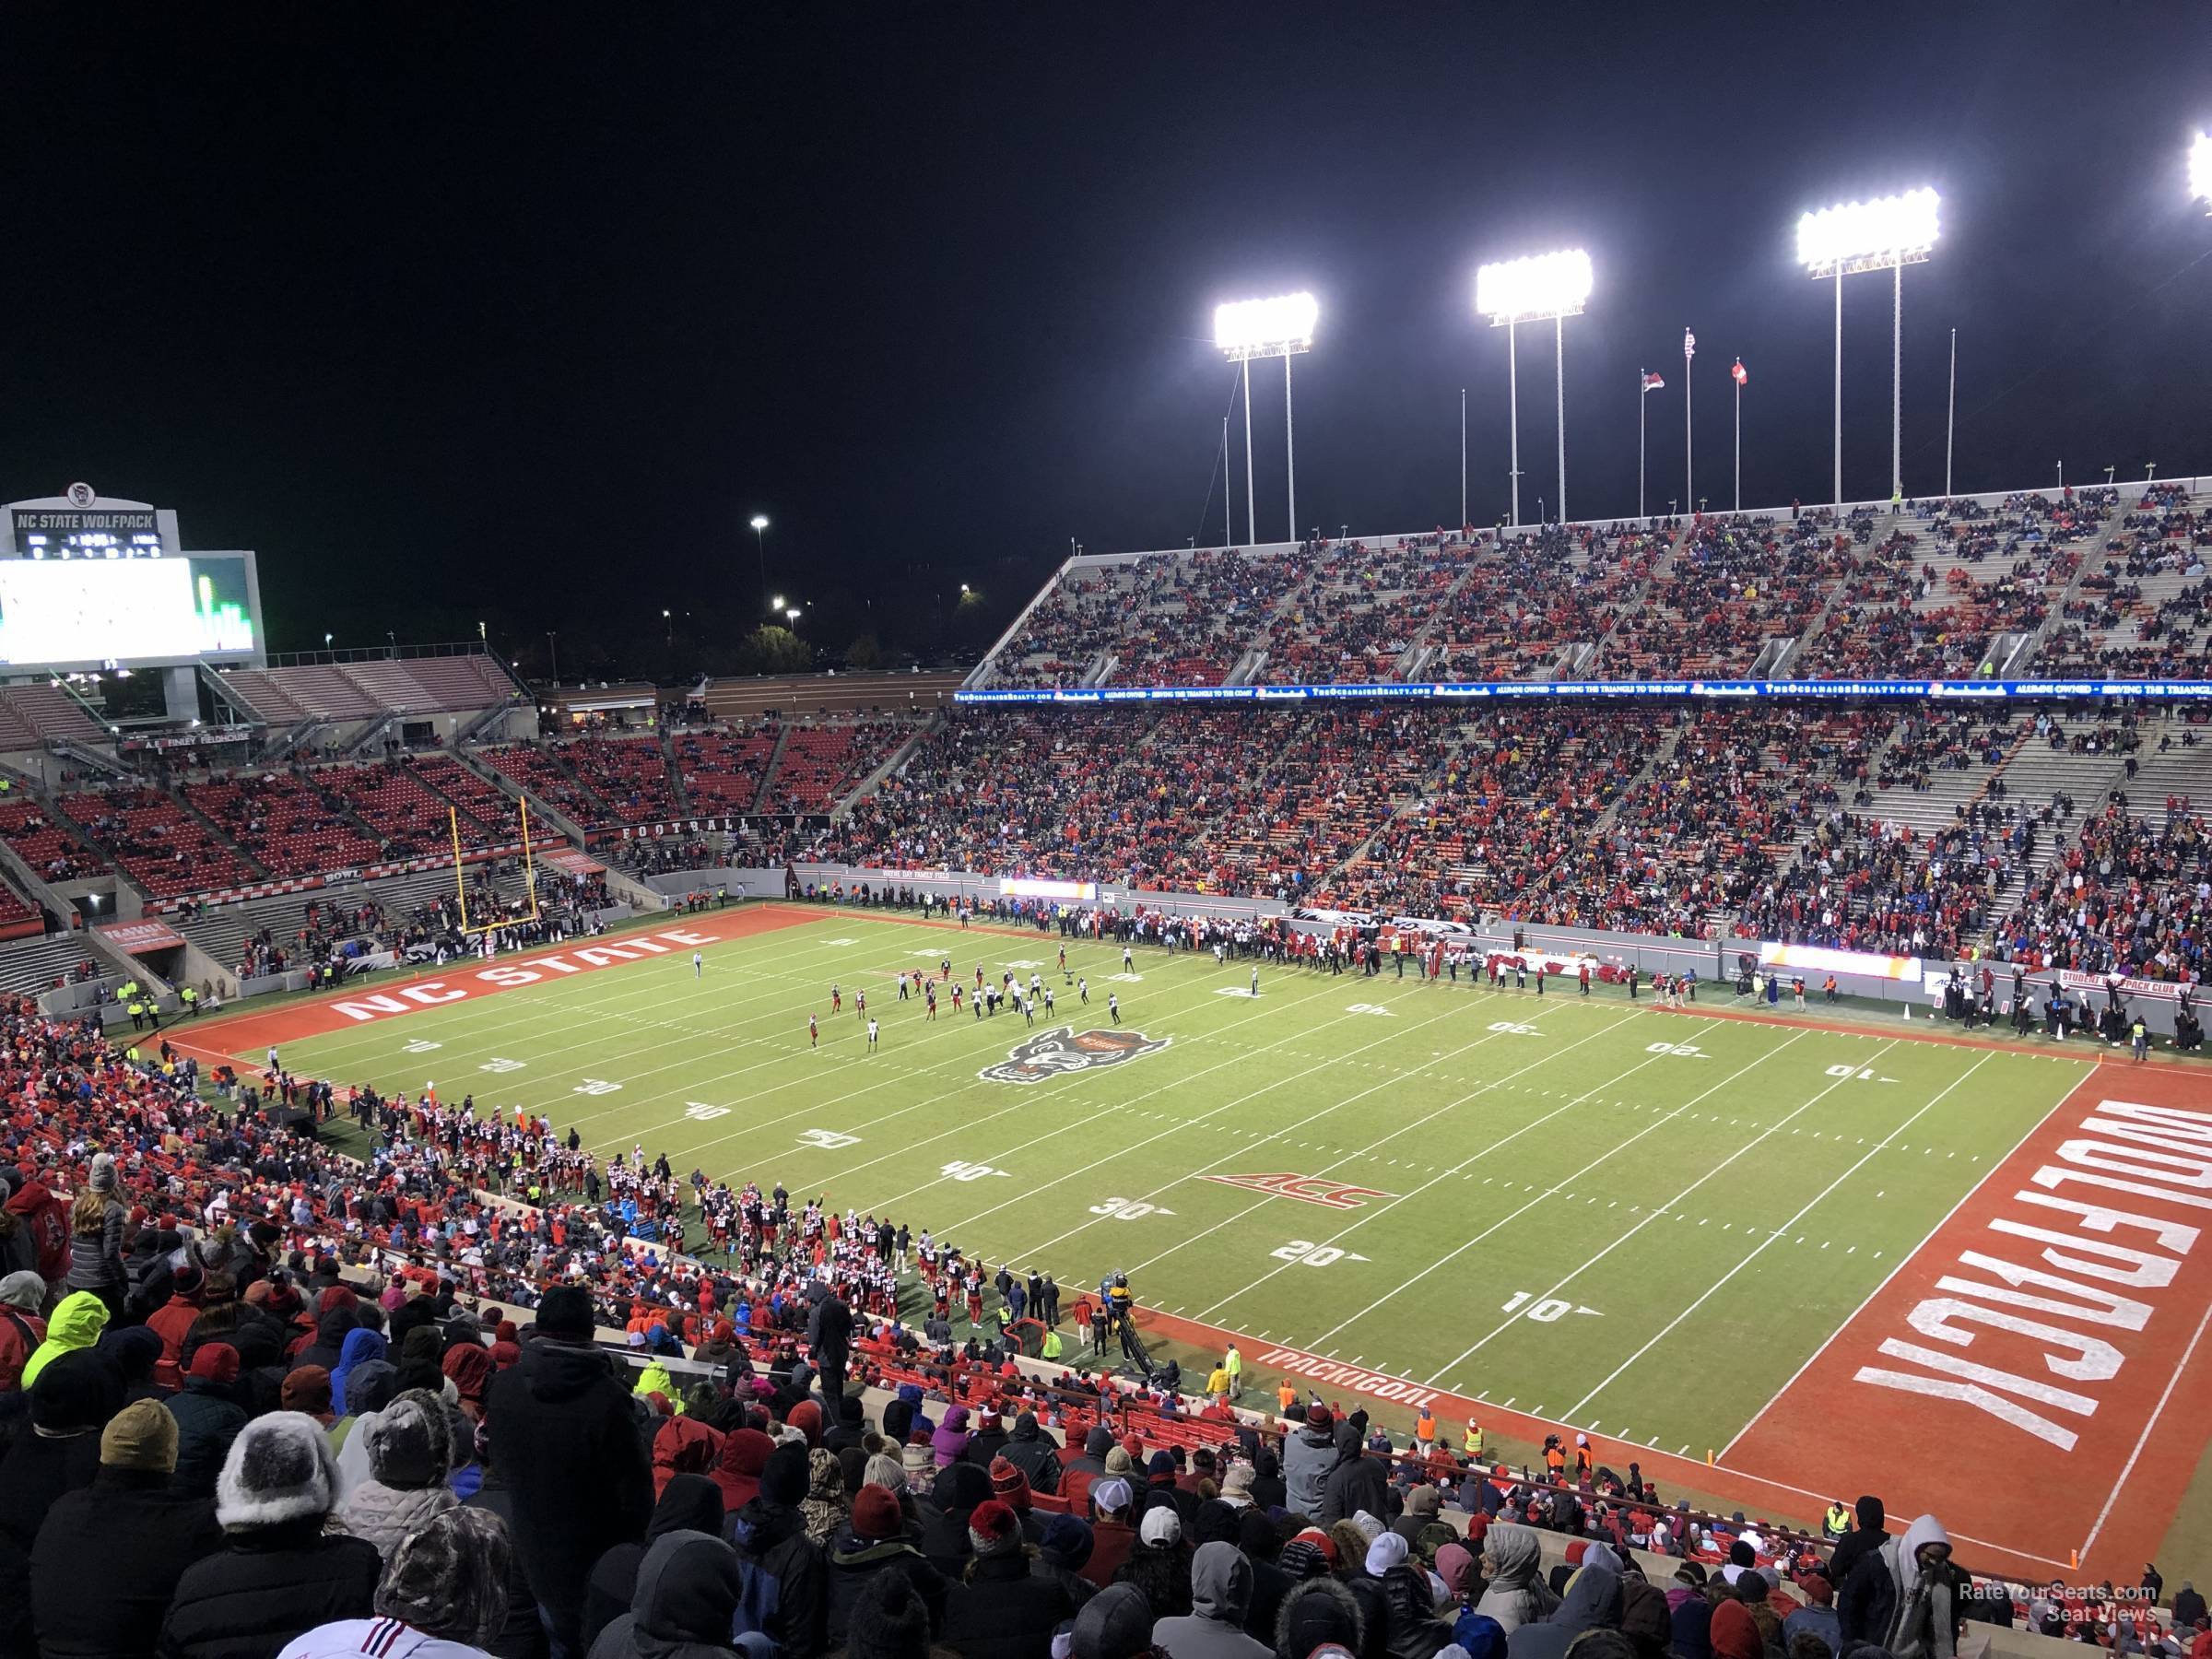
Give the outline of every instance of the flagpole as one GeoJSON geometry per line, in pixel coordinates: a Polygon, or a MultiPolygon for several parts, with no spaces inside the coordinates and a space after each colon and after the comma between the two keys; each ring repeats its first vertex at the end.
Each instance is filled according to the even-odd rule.
{"type": "Polygon", "coordinates": [[[1564,500],[1565,489],[1563,379],[1563,312],[1554,317],[1555,324],[1556,369],[1555,392],[1557,403],[1557,438],[1559,477],[1559,522],[1562,527],[1568,523],[1564,500]]]}
{"type": "Polygon", "coordinates": [[[1519,528],[1518,490],[1517,392],[1517,367],[1514,324],[1510,319],[1507,324],[1509,347],[1509,459],[1510,516],[1512,527],[1519,528]]]}
{"type": "Polygon", "coordinates": [[[1463,387],[1460,395],[1461,445],[1462,451],[1460,506],[1461,530],[1465,530],[1468,523],[1467,511],[1467,437],[1466,416],[1466,389],[1463,387]]]}
{"type": "Polygon", "coordinates": [[[1684,382],[1685,400],[1685,487],[1683,505],[1685,512],[1695,512],[1693,450],[1691,414],[1691,363],[1694,349],[1689,333],[1686,329],[1684,382]]]}
{"type": "Polygon", "coordinates": [[[1639,369],[1639,521],[1645,519],[1645,442],[1647,425],[1646,406],[1648,399],[1648,388],[1645,378],[1648,371],[1639,369]]]}
{"type": "Polygon", "coordinates": [[[1947,410],[1946,465],[1945,494],[1947,500],[1952,492],[1952,463],[1955,429],[1957,337],[1957,330],[1954,326],[1950,332],[1949,385],[1947,410]]]}
{"type": "Polygon", "coordinates": [[[1737,380],[1735,385],[1735,436],[1733,510],[1738,512],[1741,511],[1740,492],[1741,446],[1741,400],[1742,382],[1737,380]]]}

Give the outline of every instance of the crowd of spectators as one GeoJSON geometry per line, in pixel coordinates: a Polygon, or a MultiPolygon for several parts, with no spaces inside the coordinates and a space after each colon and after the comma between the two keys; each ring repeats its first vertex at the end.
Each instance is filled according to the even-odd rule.
{"type": "MultiPolygon", "coordinates": [[[[1194,1398],[1162,1370],[1115,1376],[1097,1361],[1118,1310],[875,1217],[677,1173],[641,1147],[601,1166],[545,1118],[350,1091],[373,1148],[359,1163],[294,1135],[167,1047],[134,1065],[98,1033],[0,1006],[8,1109],[0,1138],[0,1655],[317,1657],[338,1654],[702,1659],[709,1655],[1124,1659],[1503,1655],[1514,1647],[1598,1659],[1825,1659],[1857,1642],[1900,1653],[1951,1653],[1967,1618],[2010,1624],[2024,1613],[2010,1588],[1963,1572],[1932,1516],[1894,1535],[1877,1499],[1832,1512],[1827,1536],[1695,1513],[1645,1479],[1631,1445],[1548,1442],[1540,1477],[1486,1456],[1478,1423],[1418,1425],[1412,1443],[1290,1382],[1247,1400],[1233,1351],[1194,1398]],[[637,1242],[624,1218],[693,1215],[704,1230],[697,1256],[637,1242]],[[1000,1331],[1027,1324],[1054,1362],[1025,1369],[1000,1331]],[[1648,1581],[1633,1550],[1669,1559],[1671,1582],[1648,1581]],[[595,1344],[607,1329],[626,1333],[627,1364],[595,1344]],[[1540,1570],[1547,1534],[1568,1563],[1540,1570]]],[[[2023,1611],[2049,1630],[2177,1656],[2203,1609],[2176,1598],[2172,1621],[2069,1592],[2023,1611]]],[[[336,1111],[334,1090],[271,1070],[272,1094],[317,1116],[336,1111]]]]}
{"type": "Polygon", "coordinates": [[[2194,803],[2179,797],[2138,806],[2117,790],[2064,844],[2052,868],[2036,878],[1996,928],[1995,955],[2036,969],[2054,968],[2100,975],[2115,972],[2142,979],[2201,982],[2212,944],[2212,825],[2194,803]]]}
{"type": "Polygon", "coordinates": [[[337,793],[311,772],[247,774],[181,786],[186,804],[215,824],[273,877],[295,877],[359,867],[379,861],[381,848],[355,819],[337,793]]]}

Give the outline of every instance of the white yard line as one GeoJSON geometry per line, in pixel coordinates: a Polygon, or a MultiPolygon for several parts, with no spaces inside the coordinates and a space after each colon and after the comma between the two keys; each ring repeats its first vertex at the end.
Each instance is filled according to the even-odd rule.
{"type": "MultiPolygon", "coordinates": [[[[1369,1222],[1388,1214],[1399,1205],[1407,1202],[1441,1182],[1462,1172],[1466,1167],[1600,1094],[1618,1086],[1627,1077],[1662,1057],[1648,1053],[1622,1072],[1580,1095],[1567,1100],[1528,1123],[1510,1132],[1404,1194],[1393,1198],[1390,1202],[1373,1208],[1321,1243],[1324,1246],[1335,1244],[1369,1222]]],[[[1501,1086],[1524,1072],[1551,1065],[1563,1050],[1555,1050],[1524,1066],[1452,1102],[1439,1112],[1453,1110],[1490,1088],[1501,1086]]],[[[1287,1262],[1266,1272],[1241,1288],[1219,1299],[1197,1316],[1202,1319],[1256,1289],[1295,1264],[1287,1262]]],[[[1394,1136],[1429,1121],[1428,1116],[1395,1130],[1357,1153],[1347,1155],[1328,1166],[1326,1170],[1333,1170],[1340,1164],[1371,1152],[1373,1147],[1384,1144],[1394,1136]]],[[[1566,1046],[1571,1049],[1597,1036],[1606,1035],[1641,1016],[1640,1011],[1615,1024],[1566,1046]]],[[[1263,1199],[1206,1231],[1210,1232],[1251,1214],[1274,1200],[1263,1199]]],[[[1315,1343],[1325,1340],[1354,1322],[1349,1318],[1315,1339],[1315,1343]]],[[[1430,1117],[1441,1114],[1430,1112],[1430,1117]]],[[[1195,1237],[1206,1236],[1203,1232],[1195,1237]]]]}
{"type": "Polygon", "coordinates": [[[1668,1335],[1745,1268],[1759,1257],[1776,1239],[1785,1234],[1905,1131],[1973,1076],[1995,1053],[1994,1050],[1980,1058],[1865,1153],[1793,1215],[1780,1229],[1771,1231],[1686,1308],[1591,1390],[1564,1415],[1571,1420],[1588,1404],[1668,1335]]]}
{"type": "MultiPolygon", "coordinates": [[[[1992,1165],[1920,1241],[1900,1253],[1897,1261],[1845,1319],[1841,1321],[1815,1350],[1720,1451],[1719,1456],[1724,1462],[1744,1438],[1787,1393],[1938,1231],[1994,1176],[2014,1153],[2081,1087],[2077,1081],[2014,1143],[2013,1147],[1993,1160],[1992,1165]]],[[[2085,1063],[2093,1076],[2095,1063],[2085,1063]]]]}
{"type": "MultiPolygon", "coordinates": [[[[1243,1050],[1230,1058],[1195,1071],[1177,1074],[1167,1082],[1111,1109],[1125,1111],[1137,1100],[1148,1100],[1191,1080],[1230,1066],[1246,1065],[1256,1054],[1264,1053],[1280,1044],[1263,1044],[1243,1050]]],[[[963,1074],[950,1088],[928,1099],[876,1119],[852,1126],[864,1129],[920,1108],[943,1103],[965,1094],[975,1082],[973,1065],[976,1057],[972,1052],[939,1065],[959,1065],[963,1074]]],[[[813,1102],[795,1112],[772,1119],[753,1121],[734,1131],[680,1149],[677,1158],[688,1159],[705,1149],[800,1117],[818,1114],[825,1105],[837,1102],[813,1102]]],[[[1006,1108],[979,1117],[968,1119],[946,1134],[956,1134],[1054,1098],[1051,1094],[1041,1095],[1026,1090],[1014,1090],[1017,1097],[1006,1108]]],[[[826,1179],[838,1180],[885,1159],[876,1158],[857,1165],[826,1172],[826,1179]]],[[[905,1144],[886,1157],[903,1157],[919,1146],[930,1144],[927,1140],[905,1144]]],[[[1257,1013],[1229,1023],[1225,1031],[1265,1017],[1257,1013]]],[[[912,1072],[890,1072],[885,1081],[904,1080],[919,1074],[912,1072]]],[[[938,1135],[929,1140],[944,1139],[946,1135],[938,1135]]],[[[804,1148],[793,1147],[785,1149],[794,1153],[804,1148]]],[[[1063,1122],[1060,1131],[1072,1125],[1063,1122]]],[[[870,1088],[882,1085],[871,1083],[870,1088]]],[[[1288,1006],[1300,1006],[1298,1001],[1288,1006]]],[[[853,1098],[851,1094],[839,1100],[853,1098]]]]}
{"type": "MultiPolygon", "coordinates": [[[[1681,1200],[1705,1183],[1853,1077],[1847,1076],[1834,1079],[1780,1120],[1737,1147],[1730,1155],[1574,1268],[1536,1297],[1536,1301],[1558,1295],[1559,1290],[1597,1264],[1662,1215],[1671,1212],[1681,1200]]],[[[1521,1321],[1516,1313],[1490,1330],[1428,1379],[1430,1384],[1464,1363],[1470,1357],[1521,1321]]],[[[1894,1038],[1877,1052],[1876,1059],[1896,1045],[1894,1038]]]]}
{"type": "MultiPolygon", "coordinates": [[[[1311,1066],[1288,1078],[1254,1089],[1187,1120],[1179,1121],[1169,1129],[1141,1140],[1113,1155],[1117,1159],[1178,1133],[1253,1098],[1304,1077],[1347,1063],[1359,1054],[1391,1041],[1403,1041],[1409,1031],[1394,1032],[1311,1066]]],[[[1151,1199],[1223,1162],[1249,1158],[1253,1152],[1285,1137],[1302,1127],[1380,1089],[1401,1082],[1407,1074],[1401,1074],[1284,1125],[1268,1135],[1239,1147],[1230,1153],[1139,1196],[1141,1202],[1151,1199]]],[[[1069,1180],[1095,1175],[1095,1166],[1066,1174],[1030,1189],[1020,1197],[989,1208],[959,1223],[962,1227],[1069,1180]]],[[[1076,1227],[1018,1253],[1025,1259],[1033,1257],[1109,1218],[1093,1217],[1076,1227]]],[[[1487,1032],[1482,1037],[1416,1067],[1416,1071],[1457,1056],[1495,1039],[1503,1033],[1487,1032]]],[[[1453,1004],[1440,1018],[1449,1018],[1465,1013],[1464,1007],[1453,1004]]],[[[1433,1018],[1409,1029],[1416,1031],[1434,1023],[1433,1018]]]]}
{"type": "Polygon", "coordinates": [[[2212,1323],[2212,1307],[2208,1307],[2160,1395],[2156,1406],[2146,1423],[2119,1477],[2100,1509],[2097,1517],[2078,1554],[2086,1559],[2107,1521],[2120,1493],[2124,1488],[2204,1335],[2208,1323],[2212,1323]]]}
{"type": "Polygon", "coordinates": [[[1735,1082],[1756,1067],[1781,1053],[1809,1032],[1801,1031],[1776,1047],[1766,1050],[1735,1071],[1624,1140],[1608,1148],[1596,1159],[1469,1238],[1445,1256],[1425,1267],[1364,1308],[1315,1338],[1316,1343],[1329,1339],[1502,1229],[1534,1207],[1649,1134],[1654,1133],[1693,1106],[1735,1082]]]}

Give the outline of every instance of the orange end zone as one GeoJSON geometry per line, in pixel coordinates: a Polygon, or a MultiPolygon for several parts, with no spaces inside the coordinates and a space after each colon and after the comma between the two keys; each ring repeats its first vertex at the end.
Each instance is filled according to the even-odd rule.
{"type": "Polygon", "coordinates": [[[2212,1430],[2212,1375],[2194,1360],[2212,1307],[2212,1083],[2173,1070],[2106,1064],[2082,1084],[1942,1222],[1724,1452],[1724,1466],[1782,1467],[1831,1497],[1880,1494],[1893,1517],[1935,1512],[1956,1537],[2017,1559],[2036,1578],[2069,1569],[2078,1551],[2081,1573],[2130,1582],[2163,1538],[2212,1430]]]}

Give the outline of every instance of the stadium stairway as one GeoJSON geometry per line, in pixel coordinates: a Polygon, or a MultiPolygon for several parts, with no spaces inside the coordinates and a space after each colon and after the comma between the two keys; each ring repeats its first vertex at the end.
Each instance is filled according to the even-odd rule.
{"type": "Polygon", "coordinates": [[[0,949],[0,994],[38,994],[53,987],[57,980],[65,978],[82,962],[90,959],[103,977],[118,972],[117,966],[101,952],[93,948],[86,934],[63,933],[17,942],[0,949]]]}
{"type": "Polygon", "coordinates": [[[849,811],[855,802],[877,790],[886,779],[893,775],[920,744],[941,722],[941,716],[918,724],[906,739],[882,762],[865,775],[831,806],[833,815],[841,816],[849,811]]]}
{"type": "Polygon", "coordinates": [[[661,754],[668,790],[682,816],[691,816],[693,808],[689,794],[683,782],[682,769],[674,749],[668,729],[665,724],[656,728],[655,740],[661,754]]]}
{"type": "Polygon", "coordinates": [[[2186,797],[2199,812],[2212,806],[2212,728],[2184,726],[2181,722],[2171,722],[2156,734],[2147,734],[2136,777],[2124,784],[2136,813],[2155,823],[2160,821],[2165,801],[2171,796],[2186,797]],[[2184,746],[2183,739],[2185,730],[2197,737],[2195,744],[2184,746]],[[2162,738],[2171,738],[2171,747],[2160,753],[2158,745],[2162,738]]]}
{"type": "MultiPolygon", "coordinates": [[[[2021,675],[2038,670],[2038,658],[2053,632],[2064,625],[2066,606],[2080,598],[2087,578],[2101,571],[2104,561],[2112,553],[2114,542],[2123,534],[2129,509],[2129,497],[2124,493],[2119,508],[2109,516],[2096,539],[2082,550],[2080,560],[2063,593],[2053,599],[2027,650],[2018,656],[2017,672],[2021,675]]],[[[2201,513],[2206,497],[2192,496],[2186,504],[2201,513]]],[[[2153,594],[2152,578],[2144,582],[2146,598],[2153,594]]],[[[2115,634],[2113,643],[2121,642],[2115,634]]]]}
{"type": "Polygon", "coordinates": [[[774,746],[761,770],[759,784],[749,809],[755,812],[764,811],[771,795],[771,786],[784,757],[793,727],[789,721],[777,722],[774,746]]]}

